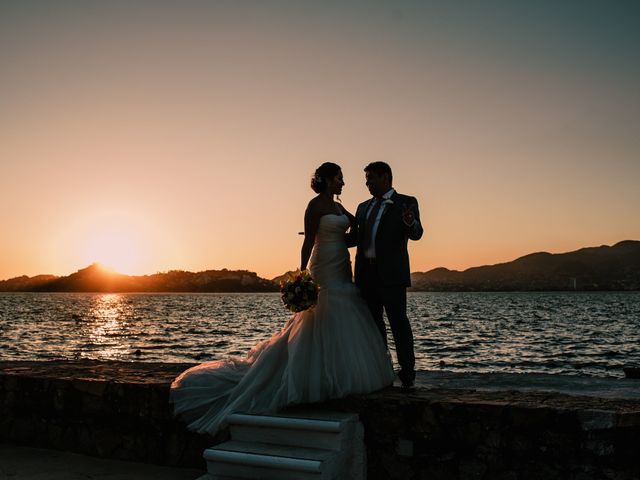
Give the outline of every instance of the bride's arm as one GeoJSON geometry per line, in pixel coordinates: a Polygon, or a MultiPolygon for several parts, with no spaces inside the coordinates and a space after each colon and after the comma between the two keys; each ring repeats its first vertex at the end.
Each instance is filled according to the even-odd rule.
{"type": "Polygon", "coordinates": [[[304,223],[304,241],[301,250],[301,262],[300,270],[305,270],[311,254],[313,247],[319,223],[320,217],[318,210],[312,202],[309,203],[305,212],[304,223]]]}

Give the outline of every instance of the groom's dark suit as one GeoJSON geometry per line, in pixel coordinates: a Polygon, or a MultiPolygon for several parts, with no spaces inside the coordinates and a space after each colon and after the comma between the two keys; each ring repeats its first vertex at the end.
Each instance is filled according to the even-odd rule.
{"type": "Polygon", "coordinates": [[[359,205],[356,213],[357,231],[357,242],[352,235],[349,240],[352,247],[355,242],[358,246],[355,262],[355,280],[369,306],[375,321],[386,343],[387,341],[386,328],[383,318],[383,308],[386,312],[394,339],[398,361],[401,368],[399,376],[403,383],[413,383],[415,376],[415,362],[412,331],[406,312],[406,288],[411,286],[409,258],[407,249],[408,239],[416,240],[421,239],[423,232],[416,198],[394,192],[388,200],[382,200],[380,219],[372,239],[366,236],[373,229],[367,225],[368,217],[376,214],[375,199],[367,200],[359,205]],[[409,227],[403,221],[403,206],[414,209],[415,223],[409,227]]]}

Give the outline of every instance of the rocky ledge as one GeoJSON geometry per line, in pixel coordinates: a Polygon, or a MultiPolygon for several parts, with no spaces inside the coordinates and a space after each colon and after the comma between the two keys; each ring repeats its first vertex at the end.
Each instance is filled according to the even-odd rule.
{"type": "MultiPolygon", "coordinates": [[[[597,391],[606,391],[602,383],[588,395],[527,388],[527,375],[519,377],[520,388],[503,382],[458,381],[432,372],[421,375],[423,385],[409,395],[392,387],[372,394],[331,401],[313,408],[357,412],[364,426],[370,479],[481,479],[504,480],[555,479],[639,479],[640,473],[637,447],[640,437],[640,399],[632,394],[620,399],[613,395],[598,395],[597,391]],[[481,389],[468,387],[482,383],[481,389]]],[[[84,361],[47,361],[43,362],[0,362],[0,441],[18,444],[60,449],[104,457],[204,468],[201,451],[225,437],[214,438],[189,432],[173,416],[168,402],[169,386],[172,379],[190,365],[84,361]]],[[[563,385],[563,377],[555,377],[555,384],[563,385]]],[[[582,385],[590,381],[581,377],[582,385]]],[[[458,379],[471,378],[462,374],[458,379]]]]}

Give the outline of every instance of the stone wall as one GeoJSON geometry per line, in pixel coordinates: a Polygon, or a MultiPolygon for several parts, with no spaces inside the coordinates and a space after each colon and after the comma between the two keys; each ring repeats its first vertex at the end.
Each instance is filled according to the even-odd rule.
{"type": "Polygon", "coordinates": [[[139,364],[120,362],[72,361],[53,361],[49,362],[0,362],[0,440],[30,446],[67,450],[95,456],[160,464],[205,468],[202,451],[214,443],[214,439],[187,431],[183,425],[173,418],[168,398],[170,381],[180,372],[189,366],[184,364],[139,364]]]}
{"type": "Polygon", "coordinates": [[[640,401],[618,401],[544,393],[486,392],[439,390],[424,390],[408,395],[393,390],[331,402],[325,407],[359,412],[365,429],[365,442],[367,447],[369,479],[411,479],[438,480],[461,479],[511,480],[558,479],[586,480],[597,479],[640,480],[640,401]]]}
{"type": "MultiPolygon", "coordinates": [[[[328,402],[315,408],[358,412],[364,426],[368,460],[368,479],[489,479],[493,480],[572,479],[640,479],[640,400],[613,400],[545,393],[523,393],[511,391],[485,392],[455,389],[419,389],[407,395],[392,388],[380,392],[328,402]]],[[[0,362],[0,441],[74,451],[104,457],[142,461],[160,464],[205,467],[200,455],[205,448],[224,438],[224,433],[217,439],[189,432],[172,417],[168,396],[171,379],[190,365],[78,361],[50,362],[0,362]]]]}

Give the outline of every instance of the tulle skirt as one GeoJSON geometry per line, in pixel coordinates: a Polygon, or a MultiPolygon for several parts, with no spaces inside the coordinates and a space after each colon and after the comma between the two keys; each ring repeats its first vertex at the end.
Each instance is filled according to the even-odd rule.
{"type": "Polygon", "coordinates": [[[232,413],[272,413],[288,405],[319,402],[352,394],[368,393],[390,385],[394,378],[391,359],[366,305],[355,286],[351,282],[321,289],[316,307],[294,314],[279,332],[257,345],[244,358],[236,357],[203,363],[185,371],[172,382],[170,399],[174,404],[175,413],[187,422],[189,429],[214,434],[226,425],[226,418],[232,413]]]}

